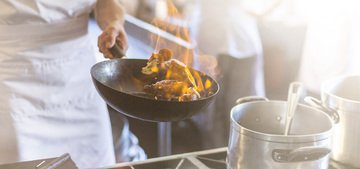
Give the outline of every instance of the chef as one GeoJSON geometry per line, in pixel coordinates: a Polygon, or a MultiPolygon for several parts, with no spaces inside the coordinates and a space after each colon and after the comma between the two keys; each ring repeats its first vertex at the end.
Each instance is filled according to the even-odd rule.
{"type": "Polygon", "coordinates": [[[65,153],[70,153],[71,157],[80,168],[86,168],[110,165],[115,162],[114,149],[108,112],[105,104],[98,95],[91,81],[89,69],[95,62],[95,58],[87,30],[88,18],[90,12],[95,9],[96,18],[103,31],[98,40],[99,49],[108,58],[113,58],[109,50],[116,42],[125,50],[127,46],[127,40],[123,25],[124,21],[124,11],[121,5],[115,0],[8,0],[0,0],[0,163],[38,159],[59,156],[65,153]]]}
{"type": "Polygon", "coordinates": [[[219,80],[220,90],[215,103],[211,106],[207,112],[195,118],[198,124],[205,134],[203,140],[205,140],[205,148],[221,147],[227,145],[229,129],[230,111],[235,104],[236,98],[253,95],[265,96],[264,86],[262,46],[257,26],[256,19],[252,16],[248,14],[242,9],[241,0],[198,0],[190,21],[190,30],[199,50],[203,53],[207,55],[215,56],[218,62],[218,66],[220,71],[219,80]]]}

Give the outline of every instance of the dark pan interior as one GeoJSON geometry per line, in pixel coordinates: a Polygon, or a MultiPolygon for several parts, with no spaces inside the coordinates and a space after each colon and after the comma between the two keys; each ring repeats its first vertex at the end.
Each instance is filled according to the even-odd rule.
{"type": "Polygon", "coordinates": [[[142,91],[144,85],[151,84],[150,78],[146,78],[141,72],[141,68],[146,65],[146,60],[137,59],[139,60],[131,59],[133,60],[127,59],[118,59],[116,60],[106,61],[101,64],[97,65],[94,68],[92,73],[93,77],[101,83],[105,85],[118,91],[127,93],[138,92],[142,91]]]}

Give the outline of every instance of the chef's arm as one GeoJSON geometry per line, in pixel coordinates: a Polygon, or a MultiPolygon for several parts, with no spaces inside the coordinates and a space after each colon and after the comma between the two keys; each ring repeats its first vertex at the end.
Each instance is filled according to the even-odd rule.
{"type": "Polygon", "coordinates": [[[118,0],[97,0],[95,8],[95,18],[99,26],[104,32],[99,36],[98,41],[98,46],[100,50],[106,58],[114,58],[109,50],[112,47],[117,43],[124,52],[128,46],[127,41],[127,37],[124,28],[124,24],[125,10],[118,0]]]}

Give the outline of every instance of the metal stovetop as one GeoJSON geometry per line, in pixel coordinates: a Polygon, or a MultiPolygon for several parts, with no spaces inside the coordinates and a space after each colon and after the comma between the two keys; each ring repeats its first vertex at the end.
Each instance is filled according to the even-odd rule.
{"type": "Polygon", "coordinates": [[[154,158],[142,161],[133,162],[127,163],[121,163],[114,166],[109,167],[109,169],[226,169],[226,153],[227,147],[223,148],[220,148],[202,151],[173,155],[162,157],[154,158]]]}
{"type": "MultiPolygon", "coordinates": [[[[126,163],[122,163],[106,168],[109,169],[226,169],[226,153],[227,147],[222,147],[224,148],[220,148],[202,151],[181,154],[162,157],[154,158],[142,161],[132,162],[126,163]]],[[[329,169],[356,169],[354,168],[348,167],[330,160],[329,169]]]]}

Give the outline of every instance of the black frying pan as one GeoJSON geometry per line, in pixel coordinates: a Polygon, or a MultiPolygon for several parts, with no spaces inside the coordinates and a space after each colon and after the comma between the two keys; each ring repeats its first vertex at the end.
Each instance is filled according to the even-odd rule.
{"type": "Polygon", "coordinates": [[[141,94],[143,89],[144,85],[154,83],[154,79],[147,76],[141,73],[142,67],[146,66],[147,60],[143,59],[120,59],[118,58],[100,62],[94,65],[91,69],[91,75],[94,83],[99,93],[109,106],[121,113],[131,117],[136,118],[141,120],[158,122],[177,121],[185,119],[190,117],[196,113],[200,112],[201,109],[207,106],[217,93],[219,89],[218,83],[215,80],[201,72],[191,69],[192,72],[199,72],[203,82],[208,79],[213,83],[212,87],[205,91],[204,96],[197,100],[193,101],[182,101],[184,102],[174,101],[156,100],[141,94]]]}

